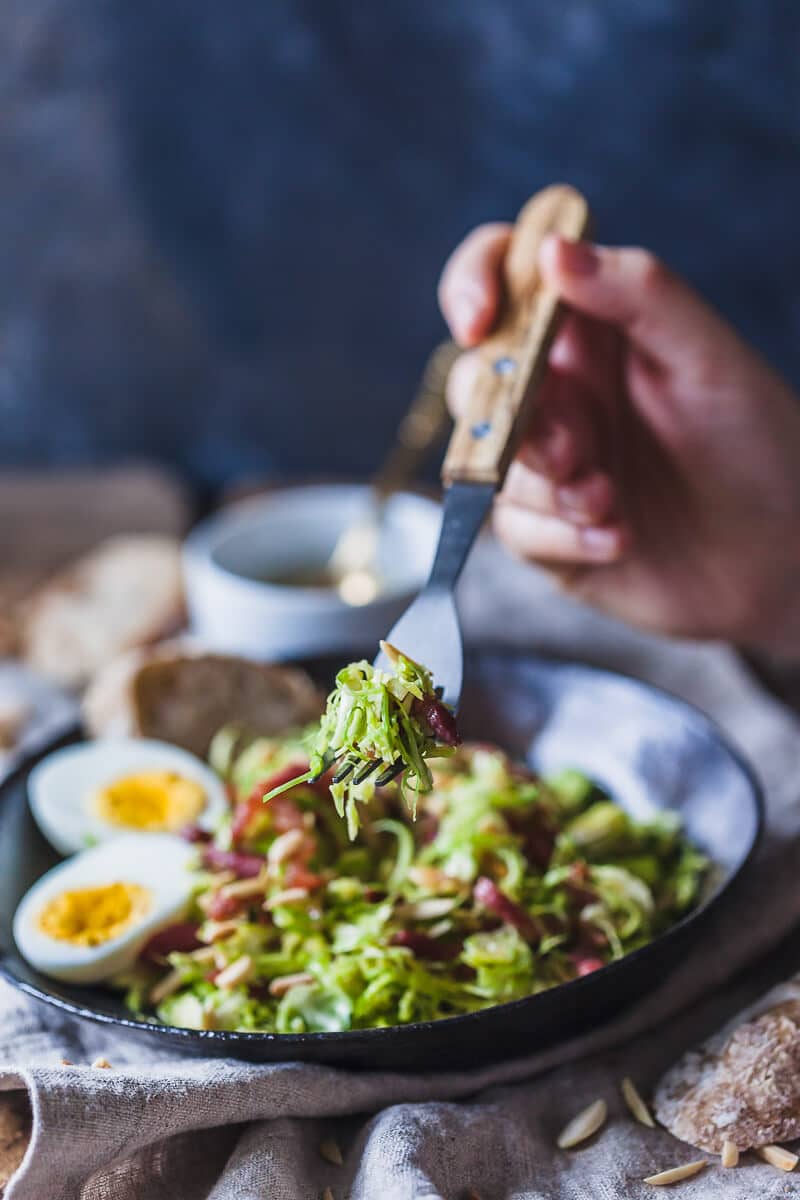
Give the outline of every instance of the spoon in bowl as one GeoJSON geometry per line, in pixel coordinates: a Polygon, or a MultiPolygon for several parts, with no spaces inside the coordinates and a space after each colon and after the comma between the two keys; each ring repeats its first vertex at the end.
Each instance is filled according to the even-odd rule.
{"type": "Polygon", "coordinates": [[[382,524],[388,500],[414,477],[430,448],[442,438],[449,422],[445,394],[447,376],[460,351],[454,342],[448,340],[438,344],[429,357],[416,395],[398,428],[394,444],[372,480],[367,503],[354,521],[342,531],[327,563],[326,575],[346,603],[355,606],[367,604],[374,600],[380,589],[379,552],[382,524]]]}

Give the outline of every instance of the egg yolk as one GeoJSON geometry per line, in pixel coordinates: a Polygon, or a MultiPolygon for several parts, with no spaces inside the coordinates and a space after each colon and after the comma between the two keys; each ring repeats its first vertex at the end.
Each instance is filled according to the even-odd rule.
{"type": "Polygon", "coordinates": [[[148,832],[173,832],[196,819],[206,805],[206,795],[202,786],[197,782],[170,771],[149,771],[122,777],[101,788],[94,797],[95,812],[105,823],[148,832]]]}
{"type": "Polygon", "coordinates": [[[152,892],[137,884],[118,882],[111,884],[66,891],[51,899],[38,914],[38,925],[42,932],[54,939],[82,946],[97,946],[115,938],[131,925],[145,916],[151,907],[152,892]]]}

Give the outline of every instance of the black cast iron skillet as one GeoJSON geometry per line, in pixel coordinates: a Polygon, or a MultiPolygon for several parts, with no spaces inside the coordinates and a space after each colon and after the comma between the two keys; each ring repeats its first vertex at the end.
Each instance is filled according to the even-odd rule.
{"type": "MultiPolygon", "coordinates": [[[[303,1060],[361,1067],[412,1071],[463,1068],[539,1050],[599,1023],[645,996],[703,935],[708,914],[724,897],[755,849],[764,813],[759,788],[749,768],[705,716],[685,703],[630,678],[583,666],[547,660],[518,652],[486,650],[468,660],[460,723],[467,738],[496,743],[545,772],[568,765],[584,770],[638,818],[666,806],[681,812],[688,835],[714,863],[700,906],[653,943],[588,976],[525,999],[473,1014],[406,1026],[348,1032],[287,1035],[197,1031],[138,1023],[129,1017],[116,993],[97,987],[70,986],[48,979],[29,968],[16,950],[11,931],[13,913],[23,893],[59,858],[38,832],[27,807],[24,768],[0,788],[0,972],[22,991],[71,1015],[116,1026],[165,1047],[257,1061],[303,1060]]],[[[311,664],[323,681],[332,679],[332,664],[311,664]]]]}

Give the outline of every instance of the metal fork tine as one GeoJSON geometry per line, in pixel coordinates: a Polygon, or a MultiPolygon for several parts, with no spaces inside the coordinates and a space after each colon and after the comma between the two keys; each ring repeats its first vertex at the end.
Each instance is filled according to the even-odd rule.
{"type": "Polygon", "coordinates": [[[349,777],[355,769],[356,763],[354,760],[348,759],[342,765],[334,776],[333,775],[332,783],[336,784],[342,782],[349,777]]]}
{"type": "Polygon", "coordinates": [[[377,787],[382,787],[391,782],[400,775],[405,767],[401,759],[392,764],[377,778],[375,782],[377,787]]]}
{"type": "Polygon", "coordinates": [[[363,782],[378,769],[385,765],[381,759],[377,759],[372,762],[367,763],[359,772],[354,775],[353,780],[353,784],[359,784],[363,782]]]}

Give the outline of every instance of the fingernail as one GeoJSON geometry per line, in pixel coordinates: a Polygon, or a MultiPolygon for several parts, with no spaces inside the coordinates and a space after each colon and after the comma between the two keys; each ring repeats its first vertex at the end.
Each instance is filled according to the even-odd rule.
{"type": "Polygon", "coordinates": [[[607,559],[615,556],[618,550],[619,541],[617,531],[598,527],[590,527],[580,531],[580,539],[586,551],[591,557],[599,559],[607,559]]]}
{"type": "Polygon", "coordinates": [[[467,334],[471,332],[480,313],[482,307],[479,298],[469,292],[462,292],[453,299],[453,321],[460,333],[467,334]]]}
{"type": "Polygon", "coordinates": [[[576,242],[561,240],[560,265],[567,273],[580,276],[589,276],[597,271],[599,264],[599,257],[593,246],[585,242],[576,242]]]}

